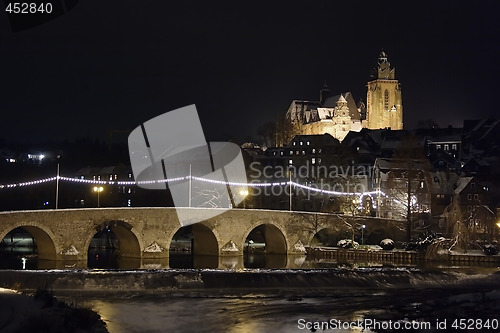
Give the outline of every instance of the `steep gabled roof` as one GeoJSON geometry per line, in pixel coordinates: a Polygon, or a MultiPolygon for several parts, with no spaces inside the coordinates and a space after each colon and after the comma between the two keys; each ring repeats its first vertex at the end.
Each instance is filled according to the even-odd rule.
{"type": "Polygon", "coordinates": [[[463,191],[473,178],[474,177],[462,177],[458,179],[457,186],[455,189],[455,194],[459,194],[463,191]]]}

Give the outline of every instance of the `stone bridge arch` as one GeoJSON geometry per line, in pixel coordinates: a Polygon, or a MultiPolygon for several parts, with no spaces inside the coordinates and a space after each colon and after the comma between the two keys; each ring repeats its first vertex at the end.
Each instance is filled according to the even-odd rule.
{"type": "Polygon", "coordinates": [[[281,254],[285,254],[287,253],[289,241],[287,239],[286,233],[279,224],[275,223],[271,221],[261,221],[257,220],[248,227],[243,230],[246,230],[242,233],[242,237],[240,240],[240,245],[243,250],[243,248],[246,240],[251,233],[253,231],[261,227],[262,232],[263,232],[266,245],[265,251],[266,253],[281,254]]]}
{"type": "Polygon", "coordinates": [[[3,231],[0,235],[0,241],[10,232],[17,228],[22,228],[28,232],[33,238],[37,247],[38,259],[47,260],[54,260],[58,259],[58,249],[60,248],[57,243],[57,239],[50,228],[44,225],[39,223],[27,222],[18,222],[11,225],[3,231]]]}
{"type": "Polygon", "coordinates": [[[177,233],[184,228],[190,228],[194,238],[193,243],[192,254],[199,255],[212,255],[217,256],[219,255],[220,243],[221,242],[220,237],[216,230],[208,223],[204,221],[187,226],[184,227],[182,226],[177,227],[169,236],[168,243],[170,244],[177,233]]]}
{"type": "Polygon", "coordinates": [[[132,225],[122,220],[111,220],[109,221],[101,222],[92,228],[86,238],[84,245],[85,254],[87,254],[92,238],[99,232],[109,228],[114,233],[118,240],[119,244],[119,256],[131,258],[142,258],[141,243],[140,244],[141,237],[136,232],[132,225]]]}

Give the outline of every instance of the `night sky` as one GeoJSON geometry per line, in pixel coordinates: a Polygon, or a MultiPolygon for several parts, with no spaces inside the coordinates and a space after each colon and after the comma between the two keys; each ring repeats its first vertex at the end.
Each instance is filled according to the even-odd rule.
{"type": "Polygon", "coordinates": [[[435,4],[382,1],[361,2],[317,1],[251,2],[181,1],[178,5],[168,1],[98,1],[82,0],[71,10],[54,20],[27,30],[12,32],[7,16],[0,12],[0,138],[9,141],[42,141],[72,139],[79,137],[105,138],[109,129],[128,132],[148,119],[182,106],[196,104],[208,140],[246,139],[255,136],[259,125],[277,119],[278,115],[285,113],[292,99],[317,99],[324,79],[335,94],[351,90],[356,100],[366,100],[366,82],[382,48],[386,51],[402,85],[405,128],[415,128],[419,120],[433,119],[443,126],[461,126],[462,120],[496,115],[496,83],[500,66],[499,17],[493,1],[475,1],[465,5],[458,1],[441,1],[435,4]]]}

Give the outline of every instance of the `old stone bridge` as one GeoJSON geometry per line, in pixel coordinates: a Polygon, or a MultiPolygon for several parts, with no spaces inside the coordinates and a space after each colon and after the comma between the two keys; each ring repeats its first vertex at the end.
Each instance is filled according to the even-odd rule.
{"type": "MultiPolygon", "coordinates": [[[[70,209],[0,212],[0,239],[4,238],[13,229],[21,227],[31,234],[37,246],[39,259],[63,261],[87,261],[88,250],[92,239],[100,230],[109,229],[116,235],[119,243],[119,256],[124,257],[146,259],[167,258],[173,237],[181,227],[178,221],[175,208],[100,208],[96,209],[70,209]]],[[[362,224],[366,225],[365,236],[370,235],[376,241],[383,238],[401,239],[405,236],[400,222],[384,219],[364,217],[352,217],[340,215],[320,213],[246,209],[233,209],[206,220],[199,218],[207,215],[205,209],[195,208],[182,208],[185,213],[202,222],[192,225],[193,243],[193,253],[203,255],[226,256],[242,256],[248,235],[256,228],[260,228],[265,239],[265,253],[294,254],[304,254],[304,245],[311,244],[314,237],[320,230],[327,229],[347,234],[351,232],[360,233],[359,228],[362,224]]]]}

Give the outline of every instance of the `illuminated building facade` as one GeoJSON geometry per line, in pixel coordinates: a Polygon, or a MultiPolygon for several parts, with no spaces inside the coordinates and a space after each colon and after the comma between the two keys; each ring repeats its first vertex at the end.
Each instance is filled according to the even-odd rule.
{"type": "Polygon", "coordinates": [[[393,130],[399,130],[403,129],[403,119],[402,96],[401,88],[400,84],[396,78],[395,71],[388,60],[386,53],[382,51],[378,59],[378,65],[371,75],[372,80],[368,82],[367,86],[366,123],[365,127],[372,129],[378,129],[389,128],[393,130]]]}

